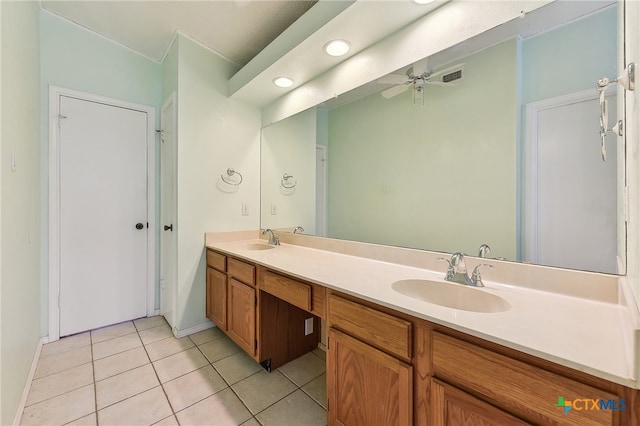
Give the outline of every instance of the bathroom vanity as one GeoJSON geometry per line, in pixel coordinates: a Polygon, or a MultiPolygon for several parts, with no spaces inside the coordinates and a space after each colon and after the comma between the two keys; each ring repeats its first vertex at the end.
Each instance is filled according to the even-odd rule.
{"type": "MultiPolygon", "coordinates": [[[[277,248],[257,239],[233,240],[232,233],[220,239],[221,234],[207,234],[207,316],[266,369],[275,368],[316,347],[320,341],[320,319],[326,320],[328,425],[383,425],[534,424],[631,425],[640,424],[640,397],[634,372],[634,350],[629,344],[637,333],[626,316],[633,314],[621,301],[607,300],[607,296],[554,294],[546,291],[488,281],[485,289],[469,289],[503,298],[509,306],[483,312],[452,308],[411,297],[394,290],[392,283],[413,278],[446,286],[457,285],[443,282],[443,271],[400,264],[369,258],[309,247],[314,238],[292,237],[277,248]]],[[[434,253],[412,251],[427,266],[435,263],[434,253]]],[[[369,254],[381,247],[361,245],[358,250],[369,254]]],[[[493,261],[497,270],[515,266],[493,261]]],[[[381,248],[392,254],[393,248],[381,248]]]]}

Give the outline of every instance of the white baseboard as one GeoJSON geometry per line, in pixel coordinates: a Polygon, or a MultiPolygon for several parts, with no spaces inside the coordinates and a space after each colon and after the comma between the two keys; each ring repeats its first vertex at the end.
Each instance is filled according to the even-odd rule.
{"type": "Polygon", "coordinates": [[[187,336],[216,326],[213,322],[209,321],[183,330],[177,330],[174,326],[173,333],[176,338],[179,338],[187,336]]]}
{"type": "Polygon", "coordinates": [[[48,337],[44,337],[40,338],[34,356],[27,380],[24,387],[21,399],[17,408],[17,409],[13,424],[16,425],[20,425],[21,423],[22,415],[25,408],[27,399],[29,394],[31,385],[34,377],[41,352],[44,344],[48,343],[48,337]]]}

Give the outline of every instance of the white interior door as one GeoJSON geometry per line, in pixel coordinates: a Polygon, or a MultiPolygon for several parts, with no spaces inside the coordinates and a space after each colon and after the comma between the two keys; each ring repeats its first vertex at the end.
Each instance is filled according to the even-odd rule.
{"type": "Polygon", "coordinates": [[[148,229],[147,206],[147,147],[148,117],[145,112],[60,95],[59,148],[59,211],[60,337],[71,334],[147,315],[147,235],[148,229]]]}
{"type": "MultiPolygon", "coordinates": [[[[600,151],[599,122],[599,104],[594,90],[590,98],[565,102],[559,99],[538,110],[533,120],[537,137],[534,143],[536,149],[532,150],[535,160],[531,164],[537,177],[533,191],[533,200],[529,206],[529,215],[536,217],[532,231],[526,238],[532,244],[526,260],[545,265],[612,273],[617,273],[617,170],[616,138],[607,136],[607,161],[603,162],[600,151]]],[[[615,95],[609,98],[610,122],[615,122],[615,95]]]]}
{"type": "Polygon", "coordinates": [[[176,192],[175,170],[176,128],[176,112],[175,95],[172,95],[164,105],[161,111],[161,220],[161,233],[160,244],[161,256],[160,277],[161,299],[161,313],[172,327],[175,325],[176,281],[176,261],[177,257],[176,246],[176,192]]]}

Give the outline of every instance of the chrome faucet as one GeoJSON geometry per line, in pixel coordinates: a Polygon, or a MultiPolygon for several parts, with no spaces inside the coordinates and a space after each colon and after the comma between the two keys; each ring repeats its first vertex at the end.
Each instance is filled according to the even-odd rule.
{"type": "Polygon", "coordinates": [[[491,249],[488,244],[484,243],[480,246],[479,250],[478,257],[485,258],[486,258],[489,253],[491,253],[491,249]]]}
{"type": "Polygon", "coordinates": [[[275,236],[275,235],[272,229],[265,229],[262,233],[262,235],[264,235],[268,233],[270,233],[268,243],[276,246],[280,245],[279,238],[275,236]]]}
{"type": "Polygon", "coordinates": [[[472,273],[471,277],[468,275],[463,253],[459,252],[452,254],[451,260],[441,257],[436,260],[448,262],[449,266],[445,276],[445,280],[448,281],[476,287],[484,287],[480,271],[481,266],[493,269],[493,266],[488,264],[481,264],[475,267],[472,273]]]}
{"type": "Polygon", "coordinates": [[[296,226],[293,231],[294,234],[299,233],[304,233],[304,228],[300,226],[296,226]]]}

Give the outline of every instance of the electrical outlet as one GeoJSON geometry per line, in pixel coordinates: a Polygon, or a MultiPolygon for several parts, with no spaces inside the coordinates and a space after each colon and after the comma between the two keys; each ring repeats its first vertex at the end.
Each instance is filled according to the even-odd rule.
{"type": "Polygon", "coordinates": [[[249,209],[248,205],[243,203],[242,206],[242,216],[248,216],[249,214],[249,209]]]}
{"type": "Polygon", "coordinates": [[[312,334],[314,331],[314,320],[312,317],[310,318],[305,319],[305,336],[312,334]]]}
{"type": "Polygon", "coordinates": [[[271,215],[277,215],[277,206],[275,204],[271,204],[271,215]]]}

